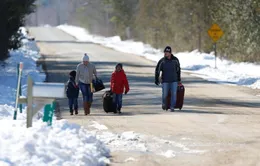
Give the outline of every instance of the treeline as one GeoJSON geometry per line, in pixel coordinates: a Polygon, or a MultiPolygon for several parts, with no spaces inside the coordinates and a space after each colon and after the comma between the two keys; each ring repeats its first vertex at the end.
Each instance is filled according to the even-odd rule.
{"type": "Polygon", "coordinates": [[[253,62],[260,61],[260,0],[195,0],[117,0],[97,0],[93,1],[88,1],[88,4],[81,8],[78,13],[80,20],[91,32],[109,35],[119,35],[124,39],[133,39],[142,41],[148,43],[157,48],[162,48],[167,45],[171,45],[175,51],[190,51],[196,49],[204,52],[208,52],[212,51],[212,41],[208,36],[207,31],[213,23],[217,23],[224,32],[223,36],[218,42],[218,48],[220,55],[236,61],[248,61],[253,62]]]}
{"type": "Polygon", "coordinates": [[[18,32],[19,27],[24,26],[25,20],[26,15],[31,13],[34,9],[34,1],[36,0],[1,0],[0,3],[0,20],[1,24],[0,29],[0,60],[4,60],[8,58],[9,50],[12,49],[16,49],[20,47],[20,35],[18,32]]]}

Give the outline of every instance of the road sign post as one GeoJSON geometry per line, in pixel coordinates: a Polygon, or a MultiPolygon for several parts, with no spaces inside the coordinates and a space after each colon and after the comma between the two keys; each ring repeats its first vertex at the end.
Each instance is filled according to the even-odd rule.
{"type": "Polygon", "coordinates": [[[214,47],[215,61],[215,68],[217,68],[217,46],[216,41],[213,46],[214,47]]]}
{"type": "Polygon", "coordinates": [[[221,29],[217,24],[213,24],[209,30],[208,31],[208,35],[210,36],[214,43],[213,45],[214,49],[215,57],[215,68],[217,68],[217,62],[216,64],[217,56],[217,41],[222,37],[224,33],[221,29]]]}

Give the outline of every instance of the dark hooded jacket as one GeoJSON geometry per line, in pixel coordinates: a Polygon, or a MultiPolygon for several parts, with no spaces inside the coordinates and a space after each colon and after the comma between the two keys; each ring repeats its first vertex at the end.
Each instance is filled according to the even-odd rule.
{"type": "Polygon", "coordinates": [[[67,87],[66,92],[68,98],[78,98],[79,94],[79,89],[75,82],[75,78],[71,76],[67,83],[67,87]]]}
{"type": "Polygon", "coordinates": [[[155,82],[158,83],[159,83],[159,80],[160,72],[162,72],[162,83],[178,82],[181,81],[181,71],[180,64],[178,58],[173,55],[172,54],[171,59],[169,59],[165,57],[161,58],[159,62],[157,64],[155,72],[155,82]]]}

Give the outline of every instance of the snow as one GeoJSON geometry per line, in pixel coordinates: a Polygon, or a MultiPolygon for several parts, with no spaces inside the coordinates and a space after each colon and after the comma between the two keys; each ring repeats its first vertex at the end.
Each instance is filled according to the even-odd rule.
{"type": "Polygon", "coordinates": [[[161,154],[168,158],[171,158],[176,156],[174,152],[175,151],[169,150],[164,153],[161,154]]]}
{"type": "Polygon", "coordinates": [[[37,50],[32,50],[34,43],[33,45],[34,42],[27,41],[23,41],[24,45],[23,47],[16,51],[12,51],[10,52],[11,56],[6,61],[1,63],[0,70],[1,73],[0,78],[0,83],[1,81],[0,88],[0,105],[3,104],[14,105],[15,99],[15,95],[17,80],[17,66],[21,61],[23,64],[23,71],[22,78],[21,83],[22,81],[22,86],[23,94],[26,94],[26,84],[28,76],[29,74],[35,82],[41,82],[45,80],[45,76],[44,74],[39,72],[38,68],[35,61],[39,58],[40,58],[40,56],[37,50]]]}
{"type": "MultiPolygon", "coordinates": [[[[260,65],[255,64],[251,63],[237,63],[227,60],[217,58],[217,69],[215,69],[215,58],[213,53],[209,54],[205,53],[201,53],[196,50],[191,52],[182,52],[174,54],[179,58],[182,70],[187,70],[193,73],[202,78],[206,79],[210,81],[221,83],[245,86],[255,89],[260,89],[260,65]]],[[[89,34],[85,29],[78,27],[67,25],[62,25],[60,26],[56,27],[73,36],[80,41],[85,42],[90,42],[100,44],[107,47],[112,48],[118,51],[138,55],[157,62],[163,55],[162,50],[154,49],[150,45],[135,41],[131,40],[126,41],[122,41],[119,36],[109,37],[105,37],[93,35],[89,34]]]]}
{"type": "Polygon", "coordinates": [[[136,161],[136,159],[132,157],[130,157],[126,159],[125,158],[125,162],[131,162],[136,161]]]}
{"type": "Polygon", "coordinates": [[[75,165],[105,165],[108,161],[106,157],[103,157],[109,155],[109,150],[105,148],[104,144],[89,133],[84,128],[77,125],[70,124],[64,120],[56,121],[54,126],[51,128],[46,124],[42,122],[34,123],[34,127],[27,129],[24,121],[18,121],[2,120],[0,123],[1,126],[11,126],[9,127],[1,128],[0,142],[1,148],[0,155],[0,159],[7,164],[12,165],[30,166],[33,165],[48,165],[53,166],[62,165],[66,166],[75,165]]]}
{"type": "MultiPolygon", "coordinates": [[[[146,135],[134,132],[135,131],[125,131],[121,133],[114,133],[110,132],[108,127],[102,125],[95,121],[91,121],[92,124],[88,126],[91,133],[95,135],[111,149],[111,151],[122,151],[126,152],[145,153],[149,153],[166,157],[167,158],[172,158],[182,154],[202,154],[206,152],[205,150],[197,149],[193,149],[196,147],[188,147],[192,144],[190,142],[188,146],[184,144],[184,140],[180,139],[179,141],[174,141],[171,139],[164,139],[156,137],[152,135],[146,135]],[[102,126],[102,128],[106,128],[107,129],[101,130],[100,131],[100,126],[102,126]]],[[[131,160],[129,159],[128,161],[132,161],[132,158],[131,160]]],[[[186,139],[189,141],[189,138],[186,139]]]]}
{"type": "Polygon", "coordinates": [[[96,122],[92,122],[94,123],[89,127],[97,128],[95,129],[102,130],[107,130],[108,128],[104,125],[102,125],[96,122]]]}
{"type": "Polygon", "coordinates": [[[29,74],[35,82],[41,82],[45,80],[45,75],[39,71],[41,67],[36,65],[37,58],[40,58],[39,51],[34,41],[30,40],[26,38],[26,31],[23,27],[21,30],[25,37],[23,40],[23,47],[15,51],[10,51],[10,58],[0,64],[0,70],[1,73],[0,78],[1,83],[0,88],[0,126],[2,126],[0,129],[0,166],[29,166],[34,165],[43,166],[47,165],[52,166],[68,166],[73,165],[78,166],[82,165],[101,166],[109,164],[110,150],[106,147],[104,143],[97,139],[95,135],[79,125],[69,123],[65,120],[53,120],[53,125],[49,126],[41,120],[41,117],[34,116],[32,128],[26,128],[26,111],[24,106],[23,113],[18,113],[17,120],[13,120],[13,116],[15,99],[17,76],[16,72],[18,63],[22,61],[24,65],[22,77],[22,95],[26,96],[26,85],[29,74]]]}

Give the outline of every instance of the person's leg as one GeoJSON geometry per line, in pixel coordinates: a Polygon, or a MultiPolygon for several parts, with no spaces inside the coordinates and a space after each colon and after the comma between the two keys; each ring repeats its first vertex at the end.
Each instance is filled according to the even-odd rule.
{"type": "Polygon", "coordinates": [[[86,84],[84,84],[80,82],[79,85],[79,87],[82,93],[83,98],[83,102],[86,101],[86,97],[87,93],[86,84]]]}
{"type": "Polygon", "coordinates": [[[113,96],[113,103],[116,110],[117,112],[118,108],[118,99],[117,94],[114,93],[113,96]]]}
{"type": "Polygon", "coordinates": [[[123,95],[122,94],[118,94],[118,112],[121,113],[122,103],[122,99],[123,95]]]}
{"type": "Polygon", "coordinates": [[[76,98],[74,98],[74,107],[75,113],[77,116],[78,112],[78,99],[76,98]]]}
{"type": "Polygon", "coordinates": [[[93,100],[93,92],[92,94],[90,84],[87,84],[87,100],[86,98],[87,104],[87,114],[90,114],[90,110],[93,100]]]}
{"type": "Polygon", "coordinates": [[[68,102],[70,111],[70,114],[73,115],[73,99],[72,98],[68,98],[68,102]]]}
{"type": "Polygon", "coordinates": [[[81,91],[83,96],[83,106],[85,115],[89,114],[88,113],[88,109],[87,98],[87,85],[80,82],[79,85],[81,91]]]}
{"type": "Polygon", "coordinates": [[[119,107],[118,102],[118,94],[113,94],[113,100],[117,110],[118,110],[118,105],[119,107]]]}
{"type": "Polygon", "coordinates": [[[170,83],[162,83],[162,109],[165,110],[167,109],[167,98],[169,91],[169,87],[170,89],[169,84],[170,83]]]}
{"type": "Polygon", "coordinates": [[[173,82],[172,84],[171,82],[171,111],[175,111],[174,110],[176,103],[177,95],[177,91],[178,83],[177,82],[173,82]]]}

